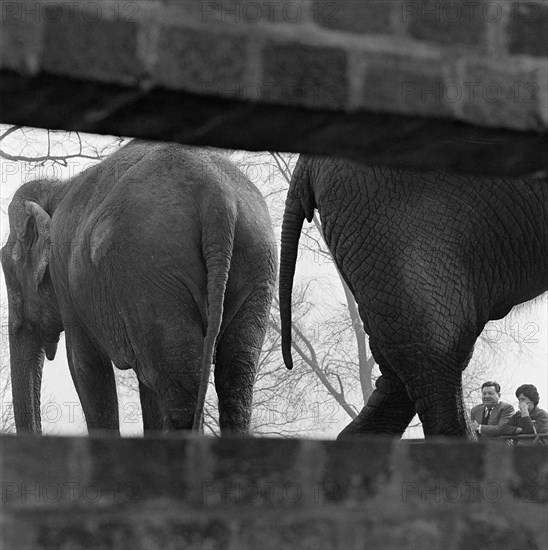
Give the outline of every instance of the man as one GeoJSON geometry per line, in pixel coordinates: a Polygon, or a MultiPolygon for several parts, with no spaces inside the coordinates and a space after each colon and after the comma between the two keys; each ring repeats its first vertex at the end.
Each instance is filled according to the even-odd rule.
{"type": "Polygon", "coordinates": [[[488,381],[482,384],[482,404],[476,406],[471,409],[471,423],[473,428],[479,436],[485,437],[489,437],[501,435],[500,429],[502,425],[507,423],[514,413],[514,409],[511,404],[500,401],[500,385],[494,381],[488,381]]]}

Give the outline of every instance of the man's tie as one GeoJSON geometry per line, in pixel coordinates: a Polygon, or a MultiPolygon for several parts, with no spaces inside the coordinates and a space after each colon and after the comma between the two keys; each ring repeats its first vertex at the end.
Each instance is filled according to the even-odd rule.
{"type": "Polygon", "coordinates": [[[490,416],[492,409],[490,408],[485,410],[484,416],[482,421],[482,425],[487,425],[489,421],[490,416]]]}

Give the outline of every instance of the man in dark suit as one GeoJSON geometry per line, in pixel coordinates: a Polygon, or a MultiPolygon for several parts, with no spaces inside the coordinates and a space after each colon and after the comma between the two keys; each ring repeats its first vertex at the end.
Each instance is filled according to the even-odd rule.
{"type": "Polygon", "coordinates": [[[501,426],[507,423],[514,413],[514,409],[511,404],[500,401],[500,385],[494,381],[486,381],[482,386],[482,404],[476,406],[471,409],[471,424],[479,436],[486,437],[499,436],[501,426]]]}

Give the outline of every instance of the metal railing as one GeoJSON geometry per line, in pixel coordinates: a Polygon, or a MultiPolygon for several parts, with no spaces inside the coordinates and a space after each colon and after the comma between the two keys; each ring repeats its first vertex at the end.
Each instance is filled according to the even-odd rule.
{"type": "Polygon", "coordinates": [[[528,440],[532,440],[532,443],[528,443],[526,444],[537,445],[548,446],[548,433],[537,433],[533,434],[507,435],[495,436],[495,438],[507,440],[506,441],[508,445],[516,445],[522,440],[526,441],[528,440]]]}
{"type": "MultiPolygon", "coordinates": [[[[498,436],[479,437],[477,441],[482,442],[496,440],[505,440],[509,446],[516,445],[521,441],[526,441],[532,440],[532,443],[527,442],[527,445],[535,445],[548,446],[548,433],[542,433],[538,434],[505,435],[498,436]]],[[[413,444],[423,444],[426,440],[423,438],[407,438],[400,441],[413,444]]]]}

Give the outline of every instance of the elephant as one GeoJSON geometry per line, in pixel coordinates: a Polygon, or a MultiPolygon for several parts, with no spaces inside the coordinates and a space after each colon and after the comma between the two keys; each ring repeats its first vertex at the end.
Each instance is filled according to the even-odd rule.
{"type": "Polygon", "coordinates": [[[416,412],[422,421],[425,437],[442,436],[475,439],[465,412],[462,390],[462,372],[468,364],[477,338],[488,321],[502,318],[516,305],[539,296],[548,289],[548,182],[545,176],[526,179],[460,175],[433,171],[423,172],[414,169],[371,166],[340,158],[301,155],[295,166],[285,204],[280,258],[279,289],[283,355],[286,366],[292,369],[291,346],[291,296],[300,234],[305,217],[310,223],[317,208],[324,237],[339,270],[357,302],[364,328],[369,337],[371,353],[381,369],[373,393],[361,411],[338,436],[341,440],[375,434],[402,435],[416,412]]]}
{"type": "Polygon", "coordinates": [[[277,247],[266,204],[260,192],[234,164],[213,149],[134,140],[98,164],[67,181],[34,180],[19,187],[9,207],[10,234],[0,254],[8,291],[12,392],[17,433],[41,433],[40,388],[44,357],[54,359],[61,331],[65,331],[68,365],[83,409],[88,431],[110,430],[119,435],[118,408],[113,365],[120,369],[134,368],[137,376],[145,430],[203,430],[203,406],[211,365],[215,362],[215,386],[218,397],[220,434],[245,434],[249,432],[254,382],[259,354],[264,340],[277,271],[277,247]]]}

